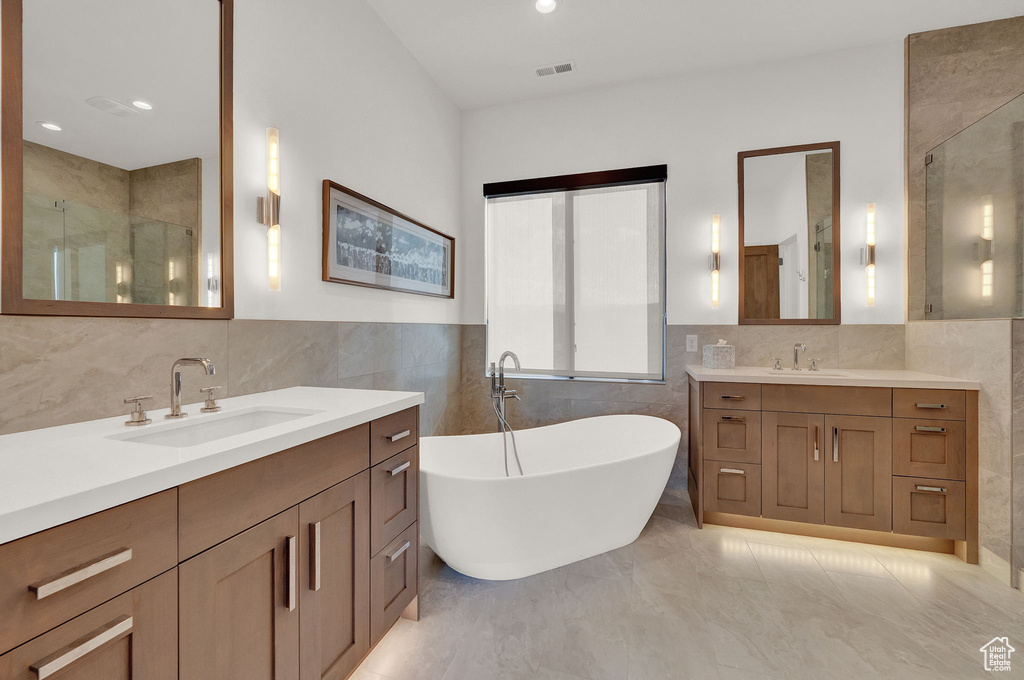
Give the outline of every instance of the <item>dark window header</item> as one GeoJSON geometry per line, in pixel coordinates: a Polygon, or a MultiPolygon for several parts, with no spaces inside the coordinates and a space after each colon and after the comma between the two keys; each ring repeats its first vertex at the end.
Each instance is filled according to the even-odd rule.
{"type": "Polygon", "coordinates": [[[484,184],[483,191],[485,198],[490,198],[560,191],[566,191],[662,181],[667,180],[667,164],[641,167],[539,178],[518,180],[484,184]]]}

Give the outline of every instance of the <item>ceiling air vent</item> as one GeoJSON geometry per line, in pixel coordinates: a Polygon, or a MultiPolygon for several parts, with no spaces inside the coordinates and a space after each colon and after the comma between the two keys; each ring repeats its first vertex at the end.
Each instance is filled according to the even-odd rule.
{"type": "Polygon", "coordinates": [[[563,62],[539,67],[535,69],[536,74],[538,77],[542,77],[566,73],[575,72],[577,69],[573,61],[563,62]]]}

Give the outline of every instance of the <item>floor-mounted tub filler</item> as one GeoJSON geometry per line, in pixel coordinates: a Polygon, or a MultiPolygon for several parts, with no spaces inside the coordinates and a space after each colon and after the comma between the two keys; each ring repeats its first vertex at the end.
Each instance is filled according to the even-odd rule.
{"type": "Polygon", "coordinates": [[[523,578],[627,545],[637,538],[651,516],[669,478],[681,436],[679,428],[665,419],[640,415],[609,415],[520,431],[516,435],[523,475],[505,476],[503,433],[423,438],[421,442],[421,537],[453,569],[469,576],[493,581],[523,578]]]}

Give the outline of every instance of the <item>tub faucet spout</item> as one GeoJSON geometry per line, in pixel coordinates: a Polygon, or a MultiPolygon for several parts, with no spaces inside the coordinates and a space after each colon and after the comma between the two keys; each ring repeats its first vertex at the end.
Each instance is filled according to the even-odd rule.
{"type": "Polygon", "coordinates": [[[505,387],[505,376],[504,367],[506,359],[511,359],[517,371],[521,370],[521,364],[516,354],[510,351],[504,351],[496,365],[492,362],[490,366],[491,390],[491,397],[497,405],[499,419],[504,420],[506,416],[506,409],[505,400],[511,398],[521,400],[516,390],[505,387]]]}

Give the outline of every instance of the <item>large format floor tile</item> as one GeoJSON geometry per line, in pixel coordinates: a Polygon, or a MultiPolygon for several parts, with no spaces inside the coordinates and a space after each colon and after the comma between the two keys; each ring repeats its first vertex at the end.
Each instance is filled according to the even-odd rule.
{"type": "MultiPolygon", "coordinates": [[[[480,581],[454,572],[425,546],[421,555],[421,622],[400,621],[365,661],[354,680],[739,680],[802,678],[878,678],[944,680],[986,676],[979,648],[994,637],[1007,635],[1019,650],[1024,650],[1024,594],[1006,587],[983,570],[946,555],[715,526],[698,529],[684,498],[666,496],[637,541],[629,546],[529,578],[506,582],[480,581]]],[[[1024,651],[1013,671],[1008,677],[1024,677],[1024,651]]]]}

